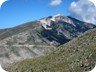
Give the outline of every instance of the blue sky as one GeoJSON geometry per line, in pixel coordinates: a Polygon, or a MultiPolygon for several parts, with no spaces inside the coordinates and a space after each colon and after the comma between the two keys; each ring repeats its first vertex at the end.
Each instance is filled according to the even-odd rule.
{"type": "Polygon", "coordinates": [[[44,17],[57,14],[59,13],[65,15],[65,16],[69,15],[68,9],[70,5],[73,1],[77,1],[75,0],[62,0],[62,3],[60,5],[54,6],[50,6],[50,3],[53,1],[51,0],[9,0],[7,1],[1,6],[0,11],[0,29],[4,28],[13,27],[27,22],[37,20],[44,17]]]}
{"type": "MultiPolygon", "coordinates": [[[[28,22],[40,19],[44,17],[50,16],[53,15],[51,16],[58,14],[62,14],[66,16],[69,16],[70,15],[83,21],[95,24],[96,26],[96,8],[94,4],[88,0],[8,0],[4,3],[3,4],[0,9],[0,29],[12,27],[28,22]]],[[[90,0],[93,1],[95,4],[96,2],[95,0],[90,0]]]]}

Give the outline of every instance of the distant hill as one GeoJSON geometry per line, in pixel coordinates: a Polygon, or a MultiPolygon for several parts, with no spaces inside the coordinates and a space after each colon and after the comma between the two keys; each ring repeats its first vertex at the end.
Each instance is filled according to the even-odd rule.
{"type": "Polygon", "coordinates": [[[85,33],[77,38],[75,38],[71,41],[59,47],[54,51],[46,56],[44,56],[32,59],[27,59],[23,61],[21,61],[12,65],[7,68],[8,71],[11,72],[85,72],[90,70],[95,66],[96,62],[96,29],[92,30],[91,30],[85,33]]]}
{"type": "Polygon", "coordinates": [[[82,34],[86,31],[92,29],[96,27],[95,25],[83,22],[78,20],[71,17],[67,17],[60,14],[58,14],[54,16],[51,16],[44,18],[41,19],[36,21],[26,23],[22,25],[11,28],[5,29],[0,30],[0,64],[4,65],[18,61],[30,58],[39,57],[37,56],[45,55],[50,52],[54,51],[56,48],[56,46],[59,46],[68,42],[74,38],[77,37],[82,34]]]}

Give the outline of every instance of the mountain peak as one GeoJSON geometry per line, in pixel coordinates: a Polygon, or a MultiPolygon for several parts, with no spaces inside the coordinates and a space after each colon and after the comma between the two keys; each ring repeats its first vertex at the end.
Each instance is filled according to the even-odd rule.
{"type": "Polygon", "coordinates": [[[52,17],[63,16],[62,14],[61,14],[57,14],[52,17]]]}
{"type": "Polygon", "coordinates": [[[52,25],[54,21],[56,23],[57,22],[58,23],[60,21],[68,23],[73,25],[74,26],[75,26],[72,20],[66,16],[65,16],[61,14],[55,14],[57,15],[47,17],[39,20],[42,25],[45,29],[49,30],[53,29],[51,27],[51,23],[52,25]]]}
{"type": "MultiPolygon", "coordinates": [[[[3,67],[7,65],[8,64],[23,60],[25,59],[37,57],[39,56],[48,54],[48,52],[54,51],[56,48],[55,47],[66,43],[75,38],[76,37],[77,37],[86,31],[90,29],[96,28],[96,26],[91,24],[81,22],[77,20],[77,21],[74,19],[64,16],[63,17],[60,13],[59,16],[57,13],[56,17],[51,16],[41,19],[37,21],[29,22],[25,24],[11,28],[0,30],[0,62],[2,66],[3,64],[3,67]],[[54,20],[54,21],[52,20],[53,18],[54,20]]],[[[88,44],[83,44],[83,46],[86,45],[88,44]]],[[[88,42],[90,41],[85,40],[88,42]]],[[[89,47],[89,42],[88,45],[89,47]]],[[[82,47],[81,45],[80,47],[82,47]]],[[[92,37],[91,38],[92,40],[92,37]]]]}

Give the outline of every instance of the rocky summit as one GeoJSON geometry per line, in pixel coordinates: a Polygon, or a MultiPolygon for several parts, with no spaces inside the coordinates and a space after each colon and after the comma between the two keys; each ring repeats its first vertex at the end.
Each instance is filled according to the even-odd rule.
{"type": "Polygon", "coordinates": [[[34,21],[23,24],[22,25],[11,28],[3,29],[0,30],[0,64],[5,66],[6,65],[10,65],[8,64],[12,63],[22,60],[36,57],[48,54],[49,52],[53,52],[53,51],[58,48],[56,47],[62,45],[68,42],[74,38],[79,37],[77,36],[81,35],[88,30],[95,28],[96,26],[92,24],[80,21],[74,18],[68,16],[64,16],[60,14],[56,14],[58,15],[46,17],[39,20],[34,21]]]}

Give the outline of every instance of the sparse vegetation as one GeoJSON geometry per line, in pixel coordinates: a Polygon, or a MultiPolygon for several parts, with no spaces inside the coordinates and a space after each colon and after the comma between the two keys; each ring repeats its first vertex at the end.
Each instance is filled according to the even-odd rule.
{"type": "Polygon", "coordinates": [[[92,69],[94,66],[96,62],[96,30],[92,30],[90,31],[89,31],[83,35],[77,38],[76,38],[69,42],[61,46],[55,51],[54,51],[46,56],[42,56],[37,58],[31,59],[27,59],[23,61],[21,61],[11,65],[7,68],[5,69],[9,71],[7,72],[84,72],[92,69]]]}

